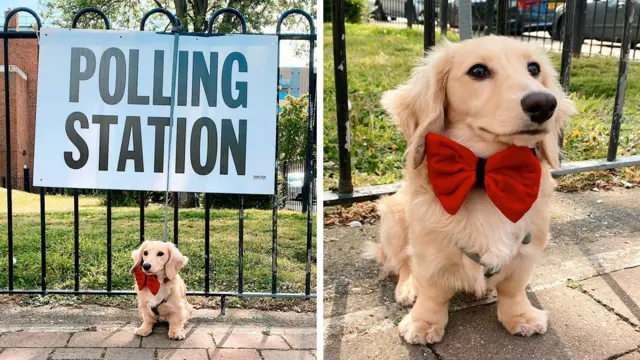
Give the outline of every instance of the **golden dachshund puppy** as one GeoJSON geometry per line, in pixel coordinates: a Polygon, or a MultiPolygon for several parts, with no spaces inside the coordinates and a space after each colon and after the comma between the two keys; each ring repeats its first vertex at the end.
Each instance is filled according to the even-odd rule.
{"type": "Polygon", "coordinates": [[[366,254],[382,263],[383,274],[393,273],[399,275],[395,295],[398,303],[414,306],[399,325],[400,334],[409,343],[422,344],[442,341],[448,320],[448,304],[455,292],[464,291],[481,296],[495,289],[498,295],[497,318],[510,333],[528,336],[547,331],[547,313],[532,306],[525,292],[535,262],[547,245],[549,236],[549,203],[555,184],[548,167],[559,167],[558,139],[565,120],[576,112],[573,102],[566,97],[557,79],[557,74],[545,53],[522,42],[504,37],[488,36],[457,43],[446,43],[431,52],[406,83],[382,96],[382,103],[408,141],[404,169],[404,185],[398,193],[380,200],[380,243],[370,243],[366,254]]]}
{"type": "Polygon", "coordinates": [[[188,263],[188,258],[182,255],[178,249],[171,243],[156,241],[145,241],[132,254],[134,264],[129,273],[136,275],[136,289],[138,300],[138,307],[143,319],[143,324],[134,331],[137,336],[147,336],[152,332],[153,326],[156,322],[165,321],[169,324],[168,338],[175,340],[181,340],[185,339],[184,326],[192,314],[192,305],[186,300],[186,285],[178,273],[188,263]]]}

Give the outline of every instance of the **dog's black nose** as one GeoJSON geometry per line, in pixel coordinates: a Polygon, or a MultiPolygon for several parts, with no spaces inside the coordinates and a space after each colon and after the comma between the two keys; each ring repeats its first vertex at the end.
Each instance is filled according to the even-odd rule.
{"type": "Polygon", "coordinates": [[[142,266],[142,267],[145,271],[149,271],[151,267],[151,264],[147,263],[144,263],[142,266]]]}
{"type": "Polygon", "coordinates": [[[557,105],[557,100],[552,94],[545,92],[533,92],[525,95],[521,100],[521,106],[524,112],[529,116],[530,120],[536,123],[541,124],[548,120],[552,117],[557,105]]]}

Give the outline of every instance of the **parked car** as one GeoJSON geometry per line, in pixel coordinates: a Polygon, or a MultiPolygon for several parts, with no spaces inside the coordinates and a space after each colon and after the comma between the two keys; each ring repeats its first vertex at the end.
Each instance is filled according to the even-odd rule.
{"type": "MultiPolygon", "coordinates": [[[[604,41],[619,42],[622,38],[624,22],[624,0],[586,0],[586,12],[584,24],[584,38],[604,41]]],[[[564,4],[556,9],[556,19],[549,33],[554,40],[561,40],[563,37],[565,16],[565,7],[564,4]]],[[[631,33],[631,43],[633,47],[640,42],[638,29],[640,16],[640,0],[633,0],[633,25],[631,33]]]]}
{"type": "Polygon", "coordinates": [[[304,172],[296,172],[292,173],[287,173],[287,180],[288,194],[289,198],[293,199],[297,201],[302,201],[303,197],[302,192],[304,184],[304,172]]]}
{"type": "Polygon", "coordinates": [[[370,0],[370,17],[376,20],[383,21],[395,20],[398,18],[407,18],[410,16],[415,15],[413,22],[423,23],[424,19],[424,0],[413,0],[413,11],[411,15],[406,13],[405,5],[405,0],[370,0]]]}
{"type": "MultiPolygon", "coordinates": [[[[511,34],[519,35],[526,31],[548,31],[552,29],[554,22],[554,15],[558,6],[563,5],[565,0],[509,0],[507,12],[508,33],[511,34]]],[[[472,4],[472,26],[474,30],[484,29],[486,26],[486,0],[471,0],[472,4]]],[[[451,27],[459,27],[459,23],[458,10],[459,0],[449,0],[448,22],[451,27]]],[[[497,22],[497,8],[498,0],[496,0],[494,11],[494,27],[497,22]]]]}

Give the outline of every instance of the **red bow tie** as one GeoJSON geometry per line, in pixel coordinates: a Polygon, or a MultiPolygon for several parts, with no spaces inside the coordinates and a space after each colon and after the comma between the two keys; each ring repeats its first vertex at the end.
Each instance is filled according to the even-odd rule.
{"type": "Polygon", "coordinates": [[[484,188],[488,196],[496,207],[511,221],[515,223],[523,217],[537,199],[541,176],[541,166],[533,152],[527,147],[512,146],[485,159],[476,157],[472,151],[448,138],[435,133],[427,133],[425,140],[425,150],[428,168],[428,175],[435,194],[447,213],[454,215],[458,212],[470,190],[474,187],[484,188]]]}
{"type": "Polygon", "coordinates": [[[144,272],[139,266],[135,272],[135,276],[139,291],[142,290],[145,286],[148,287],[152,294],[155,295],[157,294],[160,288],[160,283],[156,275],[149,275],[144,272]]]}

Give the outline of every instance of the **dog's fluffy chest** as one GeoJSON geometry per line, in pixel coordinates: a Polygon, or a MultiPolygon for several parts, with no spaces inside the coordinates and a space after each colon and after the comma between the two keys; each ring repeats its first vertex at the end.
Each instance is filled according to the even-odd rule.
{"type": "Polygon", "coordinates": [[[156,306],[161,303],[162,303],[164,299],[168,298],[170,294],[170,286],[165,283],[161,283],[160,287],[158,291],[154,296],[147,286],[140,291],[141,295],[144,293],[144,300],[152,307],[156,306]]]}
{"type": "Polygon", "coordinates": [[[511,222],[496,208],[483,190],[475,189],[469,193],[464,204],[457,214],[452,216],[443,211],[433,212],[433,206],[440,206],[435,197],[430,200],[416,201],[410,213],[412,217],[417,213],[421,221],[411,221],[415,224],[419,224],[418,229],[423,233],[417,237],[424,239],[435,239],[469,253],[477,254],[480,258],[481,263],[491,270],[498,270],[511,262],[518,252],[521,246],[528,246],[522,244],[522,240],[530,229],[529,213],[516,223],[511,222]]]}
{"type": "Polygon", "coordinates": [[[482,263],[496,271],[506,265],[516,256],[525,236],[531,230],[527,228],[529,223],[527,215],[517,223],[513,223],[501,214],[488,197],[484,191],[478,189],[471,192],[468,196],[465,203],[465,227],[457,227],[466,233],[455,240],[457,246],[478,254],[482,263]]]}
{"type": "Polygon", "coordinates": [[[170,292],[169,291],[169,287],[168,285],[163,283],[164,284],[161,284],[160,288],[157,294],[155,295],[150,294],[151,296],[149,300],[155,304],[159,304],[160,303],[169,296],[170,292]]]}

